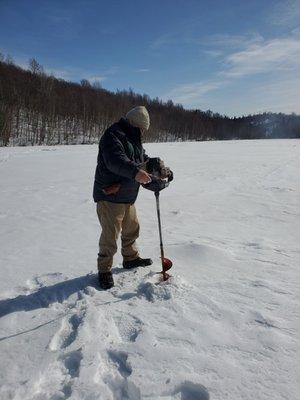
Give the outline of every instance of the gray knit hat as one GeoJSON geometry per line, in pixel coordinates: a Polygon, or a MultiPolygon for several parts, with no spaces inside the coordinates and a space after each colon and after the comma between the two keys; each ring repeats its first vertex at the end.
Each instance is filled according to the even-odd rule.
{"type": "Polygon", "coordinates": [[[127,112],[126,117],[126,118],[133,126],[148,130],[150,125],[150,119],[149,114],[147,110],[144,106],[138,106],[134,108],[127,112]]]}

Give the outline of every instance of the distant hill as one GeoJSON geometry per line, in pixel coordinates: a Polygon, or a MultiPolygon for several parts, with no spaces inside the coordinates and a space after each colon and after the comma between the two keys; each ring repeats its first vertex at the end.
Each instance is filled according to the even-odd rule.
{"type": "Polygon", "coordinates": [[[0,61],[0,146],[15,145],[89,144],[97,143],[105,128],[117,120],[135,105],[145,105],[149,110],[151,117],[151,126],[144,141],[188,141],[273,138],[300,138],[300,116],[293,114],[289,115],[283,114],[267,113],[236,118],[230,118],[211,111],[187,110],[180,105],[175,105],[172,101],[164,102],[157,98],[152,99],[147,95],[136,94],[132,90],[111,92],[102,88],[99,83],[92,84],[86,80],[82,80],[80,84],[66,81],[45,74],[42,67],[33,59],[30,63],[30,70],[26,70],[14,65],[11,60],[0,61]]]}

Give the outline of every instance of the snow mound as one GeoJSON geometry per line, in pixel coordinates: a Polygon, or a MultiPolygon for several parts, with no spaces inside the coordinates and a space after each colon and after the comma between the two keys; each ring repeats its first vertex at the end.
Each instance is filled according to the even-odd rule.
{"type": "MultiPolygon", "coordinates": [[[[147,275],[147,276],[145,281],[140,283],[137,289],[137,295],[143,298],[143,297],[152,302],[157,301],[169,300],[179,295],[186,290],[191,286],[184,280],[179,276],[171,276],[167,281],[163,281],[161,273],[155,274],[151,273],[147,275]]],[[[169,271],[170,275],[173,272],[169,271]]]]}

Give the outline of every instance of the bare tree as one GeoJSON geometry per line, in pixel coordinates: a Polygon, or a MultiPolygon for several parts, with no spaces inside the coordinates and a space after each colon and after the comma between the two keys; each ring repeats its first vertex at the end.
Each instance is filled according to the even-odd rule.
{"type": "Polygon", "coordinates": [[[44,70],[41,64],[38,63],[36,59],[32,58],[30,59],[29,60],[29,70],[34,74],[41,74],[45,71],[44,70]]]}

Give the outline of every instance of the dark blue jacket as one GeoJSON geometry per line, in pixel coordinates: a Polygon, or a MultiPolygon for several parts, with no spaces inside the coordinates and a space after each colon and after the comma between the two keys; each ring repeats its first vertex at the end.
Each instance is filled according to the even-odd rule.
{"type": "Polygon", "coordinates": [[[135,177],[140,168],[138,167],[148,159],[142,146],[140,129],[134,127],[125,119],[121,117],[120,121],[114,124],[107,129],[101,138],[99,145],[99,150],[94,184],[93,197],[95,202],[102,201],[107,201],[115,203],[128,203],[133,204],[137,197],[140,184],[135,181],[135,177]],[[103,189],[117,183],[121,184],[120,189],[116,194],[107,195],[103,191],[103,189]]]}

